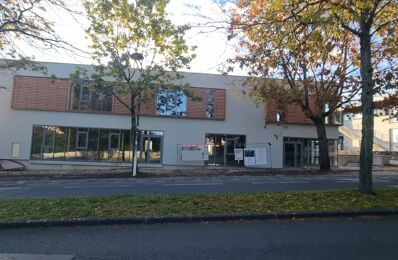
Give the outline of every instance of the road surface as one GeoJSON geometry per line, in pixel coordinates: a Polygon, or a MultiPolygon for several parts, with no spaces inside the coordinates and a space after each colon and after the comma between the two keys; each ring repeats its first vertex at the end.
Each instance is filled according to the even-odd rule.
{"type": "MultiPolygon", "coordinates": [[[[183,177],[161,178],[131,178],[109,179],[86,179],[64,180],[40,180],[12,181],[0,181],[0,198],[20,198],[43,197],[63,197],[96,196],[131,194],[139,195],[158,194],[208,193],[225,193],[248,192],[275,191],[306,191],[329,190],[347,188],[358,188],[358,176],[353,174],[343,174],[345,175],[279,176],[229,176],[207,177],[183,177]]],[[[398,175],[390,174],[379,174],[374,177],[374,187],[398,187],[398,175]]]]}
{"type": "Polygon", "coordinates": [[[27,259],[52,259],[56,260],[67,259],[219,259],[348,259],[398,259],[398,218],[384,218],[382,219],[366,219],[308,220],[273,222],[238,222],[216,223],[172,224],[135,225],[55,227],[5,229],[0,231],[0,260],[11,254],[23,255],[27,259]]]}

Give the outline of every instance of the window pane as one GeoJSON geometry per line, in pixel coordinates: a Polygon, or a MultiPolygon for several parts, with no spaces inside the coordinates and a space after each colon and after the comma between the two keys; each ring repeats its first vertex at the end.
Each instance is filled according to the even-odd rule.
{"type": "Polygon", "coordinates": [[[54,132],[55,130],[55,144],[54,159],[61,159],[61,160],[65,158],[65,134],[66,128],[59,127],[55,127],[54,132]]]}
{"type": "Polygon", "coordinates": [[[81,101],[90,101],[91,98],[89,97],[91,96],[90,93],[91,92],[89,86],[83,83],[83,84],[81,88],[81,101]]]}
{"type": "Polygon", "coordinates": [[[47,127],[46,126],[44,134],[43,149],[42,148],[43,154],[43,158],[46,159],[52,159],[53,157],[54,149],[55,133],[53,130],[53,128],[47,127]]]}
{"type": "Polygon", "coordinates": [[[67,159],[74,160],[76,157],[76,141],[77,129],[75,128],[69,128],[67,129],[66,140],[66,149],[65,158],[67,159]]]}
{"type": "Polygon", "coordinates": [[[99,156],[99,160],[109,160],[108,148],[109,144],[109,130],[105,129],[100,129],[99,140],[99,153],[98,151],[99,156]]]}
{"type": "Polygon", "coordinates": [[[88,135],[87,132],[84,132],[78,131],[77,140],[77,149],[86,149],[87,147],[87,139],[88,135]]]}
{"type": "Polygon", "coordinates": [[[88,160],[98,160],[98,141],[99,129],[89,129],[88,138],[88,145],[87,152],[88,160]]]}
{"type": "Polygon", "coordinates": [[[131,161],[132,154],[131,150],[130,137],[130,131],[126,130],[123,130],[122,133],[122,144],[121,148],[122,152],[122,161],[131,161]]]}
{"type": "Polygon", "coordinates": [[[120,134],[118,133],[111,133],[110,136],[110,140],[109,149],[112,150],[119,150],[119,144],[120,134]]]}
{"type": "Polygon", "coordinates": [[[80,84],[75,84],[71,86],[70,103],[70,109],[73,110],[77,110],[79,109],[80,95],[80,84]]]}
{"type": "Polygon", "coordinates": [[[34,126],[33,129],[32,145],[31,150],[31,157],[34,158],[42,158],[42,144],[43,140],[44,128],[40,126],[34,126]]]}
{"type": "Polygon", "coordinates": [[[102,94],[101,92],[96,90],[92,92],[91,109],[93,111],[102,111],[102,105],[101,107],[102,101],[102,94]]]}
{"type": "Polygon", "coordinates": [[[103,86],[102,99],[102,111],[112,111],[112,102],[113,100],[112,87],[106,86],[104,88],[103,86]]]}

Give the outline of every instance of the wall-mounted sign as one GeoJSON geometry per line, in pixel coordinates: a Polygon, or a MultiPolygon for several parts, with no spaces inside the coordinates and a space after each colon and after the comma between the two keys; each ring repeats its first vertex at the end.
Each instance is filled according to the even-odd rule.
{"type": "Polygon", "coordinates": [[[181,160],[184,161],[199,161],[208,160],[209,155],[208,154],[207,145],[182,145],[181,148],[181,160]]]}

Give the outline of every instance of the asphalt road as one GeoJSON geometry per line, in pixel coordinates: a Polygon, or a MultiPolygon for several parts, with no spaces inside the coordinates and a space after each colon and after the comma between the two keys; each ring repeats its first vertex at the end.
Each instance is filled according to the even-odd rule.
{"type": "MultiPolygon", "coordinates": [[[[275,191],[299,191],[322,190],[329,190],[345,188],[358,188],[358,175],[350,174],[343,175],[326,175],[322,176],[318,175],[306,176],[230,176],[208,177],[184,177],[162,178],[152,178],[94,179],[54,180],[0,181],[0,197],[4,198],[45,197],[66,197],[89,196],[131,194],[145,195],[150,194],[171,194],[194,193],[225,193],[248,192],[275,191]]],[[[398,175],[392,174],[379,174],[373,177],[374,187],[398,187],[398,175]]]]}
{"type": "Polygon", "coordinates": [[[243,222],[178,224],[130,225],[84,227],[80,226],[72,227],[21,228],[0,230],[0,260],[8,254],[25,254],[25,259],[46,259],[46,256],[56,260],[65,259],[318,259],[398,259],[398,242],[396,237],[398,232],[398,218],[386,218],[382,219],[325,220],[270,222],[243,222]]]}

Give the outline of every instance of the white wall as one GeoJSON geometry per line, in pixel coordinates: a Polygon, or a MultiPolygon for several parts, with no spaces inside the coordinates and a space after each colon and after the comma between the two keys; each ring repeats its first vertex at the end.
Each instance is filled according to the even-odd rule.
{"type": "MultiPolygon", "coordinates": [[[[282,154],[283,156],[283,137],[295,137],[316,138],[315,128],[311,126],[297,125],[282,126],[270,125],[264,127],[265,115],[265,109],[256,106],[251,100],[239,94],[239,86],[240,77],[193,73],[186,75],[186,80],[190,82],[193,87],[222,88],[227,89],[226,106],[226,121],[149,117],[142,117],[140,123],[140,130],[164,130],[163,164],[168,165],[176,164],[177,156],[177,144],[205,144],[205,133],[236,134],[246,135],[246,144],[267,143],[272,142],[272,166],[277,169],[283,166],[282,154]]],[[[52,112],[17,110],[11,109],[11,93],[0,89],[0,158],[10,158],[12,142],[21,144],[21,159],[29,160],[33,125],[51,125],[77,127],[129,129],[130,125],[129,116],[67,112],[52,112]]],[[[67,78],[75,65],[48,63],[49,74],[54,74],[61,78],[67,78]]],[[[11,92],[13,81],[12,72],[0,72],[0,85],[7,87],[11,92]]],[[[327,127],[328,138],[338,138],[338,132],[336,127],[327,127]]],[[[18,75],[42,75],[36,72],[19,71],[18,75]]]]}

